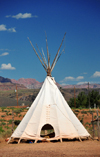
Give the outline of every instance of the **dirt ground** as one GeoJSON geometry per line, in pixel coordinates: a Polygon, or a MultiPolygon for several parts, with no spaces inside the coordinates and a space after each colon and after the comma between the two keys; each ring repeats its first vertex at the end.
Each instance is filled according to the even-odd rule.
{"type": "Polygon", "coordinates": [[[1,142],[0,145],[0,157],[57,157],[64,157],[68,156],[69,157],[71,156],[76,157],[80,156],[81,157],[85,156],[86,157],[100,157],[100,141],[95,140],[95,141],[90,140],[86,140],[81,142],[77,141],[73,141],[65,142],[59,143],[61,142],[52,143],[54,142],[46,143],[42,143],[30,144],[26,143],[14,144],[8,144],[5,142],[1,142]]]}

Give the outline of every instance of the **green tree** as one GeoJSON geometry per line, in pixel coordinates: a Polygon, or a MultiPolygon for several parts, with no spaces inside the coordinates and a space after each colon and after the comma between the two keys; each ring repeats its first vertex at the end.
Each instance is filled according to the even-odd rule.
{"type": "Polygon", "coordinates": [[[74,98],[70,98],[69,102],[68,103],[71,108],[75,107],[74,106],[74,98]]]}
{"type": "MultiPolygon", "coordinates": [[[[95,103],[98,107],[99,105],[100,96],[98,91],[92,90],[90,93],[90,107],[92,107],[93,109],[94,105],[95,103]]],[[[89,99],[89,98],[88,97],[88,99],[89,99]]]]}
{"type": "Polygon", "coordinates": [[[68,103],[71,108],[76,108],[74,107],[78,108],[79,107],[78,103],[78,99],[77,98],[73,99],[75,98],[70,98],[69,102],[68,103]]]}
{"type": "MultiPolygon", "coordinates": [[[[80,92],[78,96],[77,97],[75,103],[76,101],[76,108],[82,107],[83,108],[88,108],[89,106],[89,98],[90,100],[90,107],[93,108],[95,103],[99,108],[100,104],[100,95],[98,91],[94,90],[93,90],[88,94],[88,95],[84,93],[86,92],[80,92]]],[[[75,107],[74,100],[74,98],[71,98],[68,103],[71,108],[74,107],[75,107]]]]}
{"type": "Polygon", "coordinates": [[[98,107],[100,107],[100,98],[97,102],[98,107]]]}
{"type": "Polygon", "coordinates": [[[85,92],[80,92],[77,98],[78,100],[78,105],[76,106],[80,107],[85,108],[87,107],[87,94],[86,96],[85,92]]]}

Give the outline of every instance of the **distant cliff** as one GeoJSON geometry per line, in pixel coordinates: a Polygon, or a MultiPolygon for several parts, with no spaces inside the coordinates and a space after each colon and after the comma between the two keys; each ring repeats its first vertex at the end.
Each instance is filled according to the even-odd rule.
{"type": "MultiPolygon", "coordinates": [[[[0,77],[0,90],[4,91],[11,90],[15,90],[16,88],[16,84],[14,83],[12,83],[11,79],[2,77],[1,75],[0,77]]],[[[17,88],[20,89],[26,89],[26,88],[23,84],[19,85],[21,84],[17,84],[17,88]]]]}
{"type": "Polygon", "coordinates": [[[17,80],[13,79],[11,79],[12,84],[13,83],[22,84],[26,87],[30,89],[37,89],[41,88],[42,85],[43,84],[38,81],[34,79],[29,78],[25,79],[26,78],[21,78],[17,80]]]}
{"type": "MultiPolygon", "coordinates": [[[[29,89],[40,89],[43,83],[44,82],[40,82],[35,79],[31,78],[26,78],[28,79],[22,78],[18,79],[18,80],[6,78],[0,76],[0,83],[6,83],[19,84],[20,86],[20,88],[25,88],[25,87],[29,89]]],[[[74,85],[65,85],[63,86],[57,83],[56,83],[58,87],[64,88],[67,89],[71,89],[69,88],[73,89],[74,87],[80,89],[84,89],[82,88],[87,89],[88,89],[88,84],[74,85]]],[[[93,89],[100,88],[100,84],[89,84],[89,88],[93,89]]]]}
{"type": "Polygon", "coordinates": [[[1,75],[0,77],[0,82],[3,83],[7,82],[11,82],[11,79],[2,77],[1,75]]]}

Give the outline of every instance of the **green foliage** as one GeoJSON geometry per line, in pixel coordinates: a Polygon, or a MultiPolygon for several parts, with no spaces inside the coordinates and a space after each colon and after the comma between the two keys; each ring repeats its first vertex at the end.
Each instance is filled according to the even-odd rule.
{"type": "Polygon", "coordinates": [[[88,110],[90,111],[86,111],[91,114],[95,112],[94,110],[88,110]]]}
{"type": "Polygon", "coordinates": [[[8,124],[12,124],[12,119],[11,119],[7,121],[10,123],[8,124]]]}
{"type": "Polygon", "coordinates": [[[73,113],[77,116],[78,116],[78,113],[76,112],[73,113]]]}
{"type": "Polygon", "coordinates": [[[23,111],[23,109],[21,108],[17,108],[19,109],[15,109],[14,112],[15,113],[17,114],[15,115],[21,114],[19,113],[23,111]]]}
{"type": "Polygon", "coordinates": [[[1,125],[6,125],[6,123],[5,122],[1,122],[1,125]]]}
{"type": "Polygon", "coordinates": [[[4,138],[10,137],[12,133],[11,129],[7,129],[9,130],[3,132],[2,135],[3,139],[4,138]]]}
{"type": "Polygon", "coordinates": [[[7,111],[6,113],[7,117],[9,115],[7,111]]]}
{"type": "Polygon", "coordinates": [[[95,119],[98,117],[95,115],[94,118],[95,119]]]}
{"type": "Polygon", "coordinates": [[[83,111],[85,110],[81,111],[82,114],[87,114],[87,111],[83,111]]]}
{"type": "Polygon", "coordinates": [[[7,115],[1,115],[1,117],[5,117],[7,115]]]}
{"type": "Polygon", "coordinates": [[[0,123],[1,122],[7,121],[4,119],[0,119],[0,123]]]}
{"type": "Polygon", "coordinates": [[[1,107],[2,111],[3,113],[5,108],[6,110],[6,107],[1,107]]]}
{"type": "Polygon", "coordinates": [[[75,107],[74,102],[74,98],[70,98],[69,102],[68,103],[71,108],[74,108],[75,107]]]}
{"type": "Polygon", "coordinates": [[[80,121],[83,125],[83,116],[80,120],[80,121]]]}
{"type": "Polygon", "coordinates": [[[5,126],[6,129],[10,129],[10,127],[9,126],[5,126]]]}
{"type": "Polygon", "coordinates": [[[94,90],[93,90],[87,94],[84,92],[80,92],[75,100],[73,99],[75,98],[71,98],[68,103],[71,108],[75,107],[76,105],[76,108],[80,108],[80,109],[84,108],[88,108],[89,106],[89,100],[90,102],[90,107],[93,108],[94,108],[94,104],[96,104],[97,107],[100,107],[100,95],[98,91],[94,90]]]}
{"type": "Polygon", "coordinates": [[[89,122],[87,122],[86,121],[85,126],[89,125],[89,122]]]}
{"type": "Polygon", "coordinates": [[[76,109],[75,112],[79,112],[80,111],[76,109]]]}
{"type": "Polygon", "coordinates": [[[95,103],[98,107],[99,106],[99,102],[98,101],[100,100],[100,96],[98,91],[96,91],[92,90],[89,95],[90,95],[90,105],[93,109],[95,103]]]}
{"type": "Polygon", "coordinates": [[[83,92],[79,93],[79,94],[77,98],[78,99],[77,102],[78,102],[77,106],[82,106],[80,107],[85,108],[87,103],[87,97],[85,93],[83,92]]]}
{"type": "Polygon", "coordinates": [[[15,120],[14,123],[16,125],[20,125],[18,124],[22,121],[18,120],[15,120]]]}
{"type": "Polygon", "coordinates": [[[4,129],[3,131],[2,126],[0,126],[0,133],[4,132],[4,129]]]}

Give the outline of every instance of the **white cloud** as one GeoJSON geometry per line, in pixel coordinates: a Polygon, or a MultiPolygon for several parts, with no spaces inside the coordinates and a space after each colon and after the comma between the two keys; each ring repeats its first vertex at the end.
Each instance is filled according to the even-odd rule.
{"type": "Polygon", "coordinates": [[[13,49],[14,50],[8,49],[0,49],[0,51],[16,51],[13,49]]]}
{"type": "Polygon", "coordinates": [[[16,32],[15,28],[9,28],[8,31],[12,32],[16,32]]]}
{"type": "Polygon", "coordinates": [[[10,63],[6,64],[2,64],[0,69],[5,70],[15,70],[15,67],[12,67],[10,63]]]}
{"type": "Polygon", "coordinates": [[[1,56],[5,56],[10,54],[7,52],[5,52],[0,55],[1,56]]]}
{"type": "Polygon", "coordinates": [[[96,71],[93,75],[92,77],[97,78],[95,77],[100,77],[100,71],[96,71]]]}
{"type": "Polygon", "coordinates": [[[78,81],[82,79],[84,79],[84,77],[82,76],[78,76],[76,79],[76,81],[78,81]]]}
{"type": "Polygon", "coordinates": [[[78,82],[77,85],[88,84],[88,82],[86,81],[84,82],[78,82]]]}
{"type": "Polygon", "coordinates": [[[28,18],[33,18],[31,17],[37,18],[39,16],[35,15],[33,17],[31,13],[27,13],[21,14],[23,13],[19,13],[16,15],[11,15],[13,16],[9,15],[6,15],[6,18],[13,17],[11,18],[21,19],[19,18],[23,19],[28,18]]]}
{"type": "Polygon", "coordinates": [[[70,80],[71,81],[75,79],[74,77],[68,76],[70,77],[65,77],[64,79],[65,81],[69,81],[70,80]]]}
{"type": "Polygon", "coordinates": [[[84,79],[84,77],[83,76],[79,76],[75,78],[71,76],[67,77],[66,77],[61,81],[59,82],[62,84],[66,84],[67,81],[78,81],[84,79]]]}
{"type": "Polygon", "coordinates": [[[6,31],[7,30],[6,25],[2,24],[0,26],[0,31],[6,31]]]}
{"type": "Polygon", "coordinates": [[[2,24],[0,26],[0,31],[7,31],[12,32],[16,32],[15,27],[14,28],[10,28],[8,29],[7,30],[6,25],[2,24]]]}

